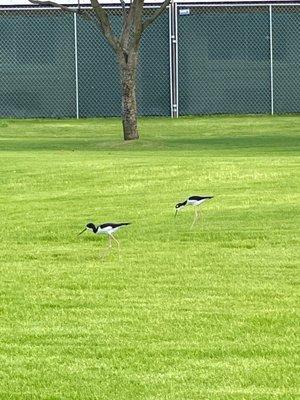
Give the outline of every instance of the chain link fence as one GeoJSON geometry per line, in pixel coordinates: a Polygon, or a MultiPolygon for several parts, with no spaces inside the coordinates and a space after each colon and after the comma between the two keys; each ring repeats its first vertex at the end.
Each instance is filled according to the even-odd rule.
{"type": "MultiPolygon", "coordinates": [[[[121,98],[119,74],[115,53],[107,43],[99,34],[97,25],[88,20],[78,17],[78,66],[79,88],[79,112],[82,117],[99,116],[114,116],[120,114],[121,106],[121,98]]],[[[140,60],[138,72],[137,92],[139,113],[143,115],[169,115],[169,93],[170,89],[169,68],[169,49],[168,14],[166,11],[156,22],[154,26],[145,32],[142,39],[140,54],[140,60]]],[[[110,18],[114,30],[117,35],[120,30],[122,20],[121,9],[111,9],[110,18]]],[[[147,8],[145,13],[148,17],[154,10],[147,8]]]]}
{"type": "Polygon", "coordinates": [[[216,7],[192,7],[189,15],[178,16],[179,56],[179,111],[181,115],[188,114],[243,113],[268,113],[270,109],[270,71],[269,20],[268,8],[264,7],[232,7],[228,8],[216,7]]]}
{"type": "MultiPolygon", "coordinates": [[[[168,10],[145,32],[141,47],[137,87],[139,115],[169,116],[175,108],[180,115],[227,113],[285,113],[300,112],[300,5],[292,4],[285,6],[202,6],[194,4],[190,6],[175,3],[172,7],[177,17],[171,18],[168,10]]],[[[121,111],[121,98],[119,73],[114,52],[100,34],[96,23],[77,14],[67,14],[55,9],[5,9],[0,7],[0,117],[72,117],[119,116],[121,111]]],[[[117,33],[121,26],[121,9],[111,7],[109,13],[113,28],[117,33]]],[[[148,7],[145,12],[149,16],[154,10],[148,7]]]]}
{"type": "Polygon", "coordinates": [[[226,7],[189,7],[189,13],[181,12],[187,8],[182,6],[178,10],[179,74],[179,96],[178,105],[180,114],[247,113],[286,113],[300,112],[300,7],[294,5],[273,7],[260,6],[226,7]]]}
{"type": "Polygon", "coordinates": [[[74,50],[74,35],[73,16],[61,13],[54,10],[40,11],[18,11],[0,12],[0,115],[11,117],[55,117],[74,116],[76,107],[74,50]]]}
{"type": "Polygon", "coordinates": [[[279,7],[272,7],[273,23],[273,66],[274,88],[274,113],[293,113],[300,112],[300,5],[297,6],[279,7]]]}

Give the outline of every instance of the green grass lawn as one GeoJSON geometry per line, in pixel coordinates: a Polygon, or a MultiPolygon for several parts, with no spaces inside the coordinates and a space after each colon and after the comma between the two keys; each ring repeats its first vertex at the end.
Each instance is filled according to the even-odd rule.
{"type": "Polygon", "coordinates": [[[0,205],[1,209],[0,286],[0,399],[50,399],[144,400],[297,399],[296,358],[297,311],[296,262],[299,251],[297,214],[299,202],[297,175],[299,148],[300,115],[292,116],[230,116],[170,119],[141,119],[141,141],[123,143],[119,119],[63,120],[0,120],[0,205]],[[116,246],[106,258],[100,259],[101,250],[107,246],[107,238],[90,234],[76,235],[90,222],[133,222],[116,234],[121,246],[119,256],[116,246]],[[202,206],[202,221],[192,230],[193,208],[187,209],[174,218],[174,204],[193,194],[215,195],[214,199],[202,206]]]}

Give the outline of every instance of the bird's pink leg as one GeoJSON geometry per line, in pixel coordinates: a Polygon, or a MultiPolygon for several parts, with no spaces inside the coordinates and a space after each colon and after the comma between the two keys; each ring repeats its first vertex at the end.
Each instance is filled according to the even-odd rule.
{"type": "Polygon", "coordinates": [[[191,229],[199,218],[200,216],[198,213],[196,206],[195,207],[195,214],[193,222],[191,226],[191,229]]]}
{"type": "Polygon", "coordinates": [[[110,250],[112,246],[111,238],[109,234],[109,242],[108,247],[104,253],[104,254],[101,255],[100,253],[100,257],[102,257],[102,258],[107,255],[110,250]]]}
{"type": "Polygon", "coordinates": [[[117,243],[118,247],[119,250],[119,242],[112,234],[108,235],[117,243]]]}

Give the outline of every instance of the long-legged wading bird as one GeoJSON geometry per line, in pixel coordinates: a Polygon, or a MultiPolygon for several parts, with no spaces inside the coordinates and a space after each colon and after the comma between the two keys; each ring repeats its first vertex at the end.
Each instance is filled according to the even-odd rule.
{"type": "Polygon", "coordinates": [[[109,240],[109,244],[108,249],[110,249],[112,245],[112,240],[114,240],[117,244],[119,250],[119,242],[113,235],[116,231],[120,229],[121,227],[129,225],[131,223],[105,223],[97,226],[93,223],[88,223],[84,229],[78,234],[78,236],[80,235],[87,230],[91,231],[95,234],[104,234],[108,235],[109,240]]]}
{"type": "Polygon", "coordinates": [[[191,226],[192,227],[200,216],[198,213],[197,206],[198,206],[208,200],[213,198],[213,196],[202,196],[194,195],[196,196],[191,196],[189,197],[184,201],[176,204],[175,207],[175,216],[176,216],[178,212],[187,206],[190,205],[195,207],[195,216],[193,222],[191,226]]]}

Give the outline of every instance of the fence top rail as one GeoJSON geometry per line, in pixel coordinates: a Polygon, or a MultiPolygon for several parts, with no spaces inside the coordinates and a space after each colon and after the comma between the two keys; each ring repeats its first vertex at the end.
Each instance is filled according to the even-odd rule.
{"type": "MultiPolygon", "coordinates": [[[[283,5],[300,4],[300,0],[170,0],[171,3],[175,3],[184,5],[195,4],[203,6],[208,5],[206,6],[218,5],[223,6],[234,5],[232,6],[241,5],[267,5],[271,4],[276,5],[283,5]]],[[[14,8],[18,7],[22,8],[25,7],[40,8],[42,7],[51,8],[51,6],[47,6],[46,4],[41,6],[32,4],[29,0],[1,0],[0,8],[14,8]]],[[[121,4],[120,0],[103,0],[99,2],[104,6],[108,7],[120,7],[121,4]]],[[[55,0],[59,3],[74,8],[78,6],[78,0],[55,0]]],[[[145,6],[159,6],[164,0],[145,0],[145,6]]],[[[90,0],[80,0],[80,7],[87,7],[91,6],[90,0]]],[[[130,6],[130,0],[125,0],[126,5],[130,6]]]]}
{"type": "MultiPolygon", "coordinates": [[[[0,0],[1,4],[0,3],[0,8],[18,8],[16,7],[23,8],[56,8],[55,6],[51,6],[46,4],[42,5],[32,3],[28,0],[0,0]]],[[[70,8],[78,8],[78,0],[52,0],[55,2],[70,8]]],[[[99,2],[102,6],[107,7],[121,7],[121,0],[100,0],[99,2]]],[[[158,7],[162,4],[163,0],[145,0],[145,6],[154,6],[158,7]]],[[[80,4],[80,7],[91,7],[91,0],[79,0],[80,4]]],[[[124,0],[126,5],[126,6],[130,6],[132,0],[124,0]]],[[[46,3],[46,0],[41,0],[46,3]]],[[[171,3],[174,0],[170,0],[171,3]]]]}
{"type": "Polygon", "coordinates": [[[229,1],[223,0],[224,1],[212,0],[205,1],[201,0],[172,0],[172,2],[179,4],[183,6],[187,6],[191,4],[195,5],[204,6],[221,6],[225,7],[232,6],[253,6],[274,5],[295,5],[300,4],[300,0],[233,0],[229,1]]]}
{"type": "Polygon", "coordinates": [[[291,2],[277,2],[272,1],[256,3],[241,2],[239,3],[221,3],[223,4],[213,2],[209,3],[193,2],[193,0],[189,2],[175,1],[178,7],[207,7],[205,8],[212,7],[220,7],[218,8],[224,7],[222,8],[234,7],[238,8],[239,7],[259,7],[280,6],[300,6],[300,1],[296,2],[297,1],[291,2]]]}
{"type": "MultiPolygon", "coordinates": [[[[279,2],[273,1],[250,3],[246,1],[244,2],[226,3],[228,2],[219,3],[213,2],[209,3],[205,3],[197,1],[190,0],[189,2],[185,2],[174,0],[173,2],[179,7],[197,7],[210,8],[214,7],[225,8],[232,7],[230,8],[239,7],[253,7],[286,6],[300,6],[300,1],[279,2]]],[[[32,7],[24,6],[4,6],[0,5],[0,11],[29,11],[52,10],[60,10],[60,7],[50,6],[30,6],[32,7]]],[[[121,9],[121,5],[113,4],[105,4],[103,8],[112,9],[121,9]]],[[[150,9],[158,8],[159,4],[145,4],[145,8],[150,9]]],[[[78,10],[78,6],[69,6],[69,9],[75,12],[78,10]]],[[[80,9],[92,9],[92,7],[87,5],[83,5],[80,9]]]]}
{"type": "MultiPolygon", "coordinates": [[[[51,10],[60,10],[60,8],[59,7],[51,6],[29,6],[11,6],[9,7],[0,5],[0,11],[30,11],[51,10]]],[[[102,6],[107,9],[118,9],[116,10],[122,9],[121,5],[107,4],[102,6]]],[[[144,8],[149,9],[159,8],[159,5],[151,4],[145,4],[144,8]]],[[[80,9],[90,10],[93,8],[90,6],[82,5],[84,6],[80,6],[80,9]]],[[[69,9],[74,11],[75,13],[78,9],[78,6],[68,6],[69,9]]]]}

